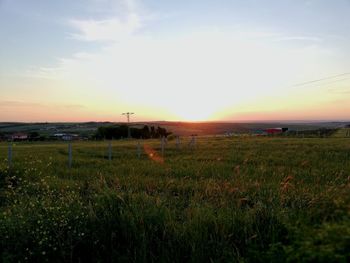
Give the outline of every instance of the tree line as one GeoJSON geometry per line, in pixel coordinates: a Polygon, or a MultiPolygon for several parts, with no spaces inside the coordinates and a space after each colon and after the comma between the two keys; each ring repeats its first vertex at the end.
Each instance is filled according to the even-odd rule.
{"type": "MultiPolygon", "coordinates": [[[[148,125],[144,125],[144,126],[145,127],[141,128],[130,127],[130,134],[132,138],[140,139],[144,139],[157,138],[166,137],[172,133],[170,132],[169,132],[164,128],[159,127],[159,126],[155,128],[154,126],[149,127],[148,125]]],[[[109,126],[99,127],[95,135],[95,139],[118,139],[127,138],[128,136],[128,131],[129,127],[126,125],[111,125],[113,126],[109,126]]]]}

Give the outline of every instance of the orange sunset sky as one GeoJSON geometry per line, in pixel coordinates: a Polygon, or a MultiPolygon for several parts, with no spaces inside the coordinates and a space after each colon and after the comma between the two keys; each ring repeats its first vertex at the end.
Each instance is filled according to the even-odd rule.
{"type": "Polygon", "coordinates": [[[283,120],[350,120],[350,15],[350,2],[345,0],[327,1],[306,0],[262,1],[208,1],[103,0],[51,1],[0,0],[0,122],[15,121],[41,122],[66,121],[124,121],[125,117],[120,114],[127,111],[136,112],[132,120],[228,121],[283,120]]]}

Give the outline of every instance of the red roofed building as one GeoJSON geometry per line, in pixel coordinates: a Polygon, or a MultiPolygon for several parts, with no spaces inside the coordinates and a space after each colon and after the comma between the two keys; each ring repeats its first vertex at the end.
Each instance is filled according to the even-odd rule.
{"type": "Polygon", "coordinates": [[[270,135],[274,135],[283,133],[283,132],[282,128],[270,128],[266,130],[267,134],[270,135]]]}

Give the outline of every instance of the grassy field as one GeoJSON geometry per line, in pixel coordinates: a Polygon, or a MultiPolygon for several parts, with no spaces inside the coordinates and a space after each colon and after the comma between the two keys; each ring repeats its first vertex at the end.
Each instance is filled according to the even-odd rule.
{"type": "Polygon", "coordinates": [[[0,261],[5,262],[168,262],[350,262],[350,139],[342,138],[309,139],[295,138],[247,138],[200,137],[195,150],[185,147],[189,140],[183,140],[182,149],[176,150],[175,141],[170,141],[166,147],[164,158],[160,155],[160,141],[143,141],[142,156],[137,156],[137,141],[113,141],[113,161],[107,159],[107,142],[73,142],[73,164],[71,170],[67,166],[67,143],[18,143],[13,146],[13,169],[7,167],[7,144],[0,143],[0,261]]]}
{"type": "Polygon", "coordinates": [[[333,135],[333,137],[341,138],[350,137],[350,128],[340,128],[342,129],[338,129],[333,135]]]}

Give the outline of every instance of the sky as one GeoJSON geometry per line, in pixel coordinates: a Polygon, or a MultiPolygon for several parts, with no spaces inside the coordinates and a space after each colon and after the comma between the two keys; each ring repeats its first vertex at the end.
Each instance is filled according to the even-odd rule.
{"type": "Polygon", "coordinates": [[[52,122],[99,121],[124,121],[123,112],[133,112],[132,121],[253,121],[276,120],[350,120],[350,0],[176,0],[62,0],[58,1],[36,0],[0,0],[0,121],[52,122]]]}

